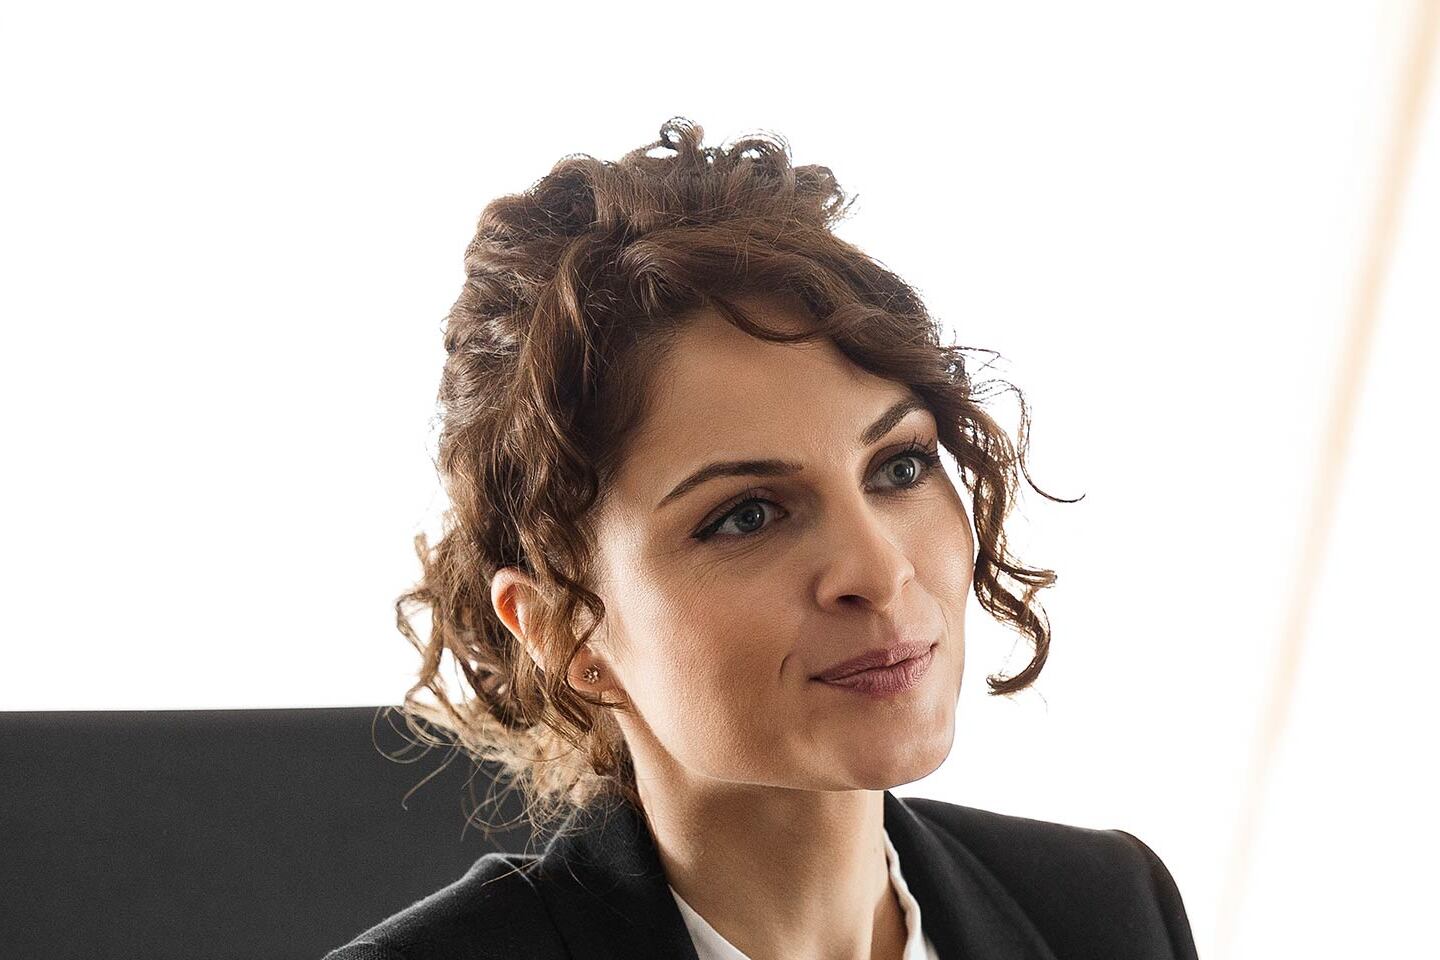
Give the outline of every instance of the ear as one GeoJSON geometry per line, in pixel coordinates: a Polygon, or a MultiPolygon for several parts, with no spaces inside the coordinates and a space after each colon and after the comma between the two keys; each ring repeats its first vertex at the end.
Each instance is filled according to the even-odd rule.
{"type": "MultiPolygon", "coordinates": [[[[515,567],[507,566],[497,571],[491,583],[492,604],[498,616],[512,634],[522,642],[531,659],[543,673],[544,665],[540,638],[528,631],[535,611],[543,601],[540,589],[531,577],[515,567]]],[[[614,689],[618,688],[608,668],[602,668],[602,679],[596,684],[583,679],[584,671],[590,666],[600,664],[588,642],[571,664],[570,685],[577,689],[584,687],[591,690],[614,689]]],[[[588,612],[581,608],[580,617],[588,622],[588,612]]]]}
{"type": "Polygon", "coordinates": [[[531,577],[514,566],[506,566],[497,571],[491,582],[491,600],[496,614],[512,634],[523,643],[531,658],[539,666],[543,666],[540,649],[534,637],[530,636],[528,628],[536,604],[541,603],[541,592],[531,577]]]}

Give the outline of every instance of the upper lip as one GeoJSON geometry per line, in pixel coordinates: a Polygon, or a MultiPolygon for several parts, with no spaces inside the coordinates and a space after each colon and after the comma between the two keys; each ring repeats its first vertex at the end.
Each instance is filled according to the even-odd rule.
{"type": "Polygon", "coordinates": [[[909,641],[894,643],[888,646],[874,648],[860,655],[832,665],[813,677],[813,679],[829,681],[839,679],[869,669],[890,666],[903,661],[924,655],[936,641],[909,641]]]}

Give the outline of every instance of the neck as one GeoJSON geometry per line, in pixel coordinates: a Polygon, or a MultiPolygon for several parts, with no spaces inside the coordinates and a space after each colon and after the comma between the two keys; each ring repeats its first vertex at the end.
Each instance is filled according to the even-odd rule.
{"type": "Polygon", "coordinates": [[[870,960],[901,960],[905,938],[904,914],[890,881],[884,846],[882,790],[812,791],[729,783],[700,789],[658,789],[639,780],[644,811],[670,886],[724,938],[753,960],[800,956],[863,958],[870,960]]]}

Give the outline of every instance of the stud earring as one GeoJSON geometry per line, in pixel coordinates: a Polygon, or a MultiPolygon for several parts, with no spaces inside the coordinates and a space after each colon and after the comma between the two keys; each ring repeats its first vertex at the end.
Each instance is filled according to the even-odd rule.
{"type": "Polygon", "coordinates": [[[595,683],[599,678],[600,674],[598,668],[592,665],[585,670],[582,675],[584,680],[589,683],[595,683]]]}

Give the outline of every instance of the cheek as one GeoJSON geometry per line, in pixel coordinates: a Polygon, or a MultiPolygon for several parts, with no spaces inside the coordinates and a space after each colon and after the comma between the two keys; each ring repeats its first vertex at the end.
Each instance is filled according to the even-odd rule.
{"type": "Polygon", "coordinates": [[[925,583],[948,586],[944,593],[946,601],[963,603],[973,577],[976,543],[966,508],[957,491],[951,488],[949,510],[926,526],[924,547],[916,554],[923,559],[925,570],[916,569],[925,583]]]}
{"type": "Polygon", "coordinates": [[[789,726],[777,697],[774,667],[762,675],[755,658],[675,655],[670,668],[654,671],[653,678],[664,688],[645,690],[645,702],[640,705],[650,731],[672,758],[694,774],[722,779],[745,779],[763,774],[781,753],[773,732],[789,726]]]}
{"type": "Polygon", "coordinates": [[[650,673],[654,680],[679,696],[673,698],[680,712],[691,708],[742,713],[752,711],[774,695],[784,651],[771,649],[767,644],[775,635],[772,627],[762,622],[752,623],[716,610],[713,619],[703,623],[677,624],[661,645],[650,673]]]}
{"type": "Polygon", "coordinates": [[[755,603],[730,607],[717,605],[671,610],[643,626],[646,650],[638,677],[641,688],[633,691],[637,705],[657,734],[678,755],[707,753],[716,758],[743,745],[766,742],[756,731],[773,730],[781,710],[781,663],[788,651],[775,647],[781,634],[755,603]]]}

